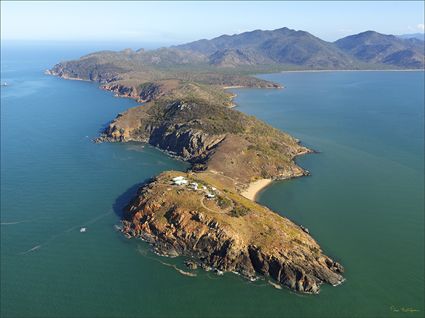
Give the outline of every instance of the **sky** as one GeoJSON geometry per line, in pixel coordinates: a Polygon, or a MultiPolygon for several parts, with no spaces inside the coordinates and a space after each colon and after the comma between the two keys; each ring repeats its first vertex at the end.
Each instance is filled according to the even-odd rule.
{"type": "Polygon", "coordinates": [[[387,34],[424,33],[424,1],[340,1],[282,2],[273,1],[249,2],[179,2],[91,1],[67,1],[59,2],[47,1],[43,2],[7,1],[1,0],[1,40],[102,41],[125,41],[129,42],[175,44],[206,38],[211,38],[224,34],[233,34],[258,29],[269,30],[284,27],[307,31],[327,41],[333,41],[345,36],[369,30],[373,30],[387,34]]]}

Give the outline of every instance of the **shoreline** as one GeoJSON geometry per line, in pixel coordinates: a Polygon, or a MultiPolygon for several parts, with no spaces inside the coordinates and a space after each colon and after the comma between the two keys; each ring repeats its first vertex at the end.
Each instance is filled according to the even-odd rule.
{"type": "Polygon", "coordinates": [[[249,184],[248,188],[241,192],[242,196],[248,199],[256,202],[259,192],[271,184],[274,181],[271,179],[259,179],[249,184]]]}
{"type": "MultiPolygon", "coordinates": [[[[346,69],[348,70],[339,69],[341,70],[335,69],[336,70],[329,69],[331,70],[286,70],[274,73],[274,74],[286,73],[311,73],[332,72],[425,72],[425,69],[364,69],[352,70],[346,69]]],[[[267,74],[273,74],[273,73],[264,73],[267,74]]]]}

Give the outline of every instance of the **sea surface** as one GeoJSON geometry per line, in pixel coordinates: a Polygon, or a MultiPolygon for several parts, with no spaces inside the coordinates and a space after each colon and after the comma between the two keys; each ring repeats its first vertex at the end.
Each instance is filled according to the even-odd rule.
{"type": "Polygon", "coordinates": [[[344,265],[346,281],[339,287],[323,286],[320,295],[300,295],[285,289],[279,290],[263,281],[249,282],[233,274],[218,275],[198,270],[196,278],[183,275],[177,269],[185,270],[182,259],[163,258],[152,254],[144,242],[124,238],[113,226],[119,224],[121,210],[135,193],[139,184],[162,171],[172,169],[184,170],[189,166],[151,147],[138,144],[96,144],[91,141],[106,124],[120,112],[137,105],[134,101],[120,98],[98,89],[96,84],[80,81],[68,81],[45,75],[43,71],[61,60],[74,58],[105,47],[30,43],[25,45],[2,45],[1,81],[9,84],[1,89],[1,316],[6,317],[269,317],[424,317],[424,72],[352,72],[286,73],[259,76],[283,84],[286,88],[279,90],[237,89],[237,110],[253,115],[280,129],[287,131],[318,152],[298,159],[298,163],[311,172],[311,176],[272,184],[261,193],[259,201],[292,220],[307,227],[326,253],[344,265]]]}

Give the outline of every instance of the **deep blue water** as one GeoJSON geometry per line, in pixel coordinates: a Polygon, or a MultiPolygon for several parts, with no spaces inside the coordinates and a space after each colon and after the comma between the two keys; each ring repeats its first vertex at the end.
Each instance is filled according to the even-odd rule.
{"type": "Polygon", "coordinates": [[[319,296],[298,295],[286,290],[277,290],[262,282],[250,283],[232,274],[221,276],[199,271],[196,278],[181,275],[169,264],[183,267],[181,259],[170,260],[154,256],[141,241],[124,239],[113,227],[119,222],[119,210],[134,194],[138,184],[164,170],[184,169],[188,166],[150,147],[136,144],[95,144],[91,141],[103,126],[120,112],[137,105],[134,101],[116,98],[91,83],[64,80],[44,75],[43,71],[59,61],[78,57],[94,50],[105,49],[98,45],[31,45],[2,46],[1,81],[11,84],[1,89],[1,317],[46,317],[198,316],[307,317],[423,317],[424,278],[423,157],[424,102],[423,95],[424,74],[420,72],[293,73],[262,76],[286,85],[284,90],[236,90],[238,108],[292,134],[322,153],[299,158],[299,164],[311,171],[313,176],[274,184],[261,193],[260,202],[308,227],[327,253],[345,265],[347,281],[337,288],[325,286],[319,296]],[[416,310],[410,313],[396,312],[402,308],[416,310]],[[87,233],[78,232],[81,226],[87,227],[87,233]]]}

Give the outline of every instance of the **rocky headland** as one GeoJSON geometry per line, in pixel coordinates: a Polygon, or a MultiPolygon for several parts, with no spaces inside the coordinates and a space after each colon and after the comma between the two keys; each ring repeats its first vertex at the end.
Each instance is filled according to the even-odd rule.
{"type": "Polygon", "coordinates": [[[137,196],[126,208],[123,231],[131,237],[139,237],[150,243],[158,254],[174,257],[183,255],[202,268],[225,272],[234,272],[252,280],[262,276],[296,291],[307,293],[318,293],[321,284],[326,283],[336,286],[343,281],[341,265],[325,255],[311,236],[301,227],[260,205],[243,197],[234,189],[228,187],[216,180],[215,175],[209,172],[199,173],[184,173],[171,171],[163,173],[141,188],[137,196]],[[181,176],[188,180],[187,184],[177,185],[173,183],[173,178],[181,176]]]}

